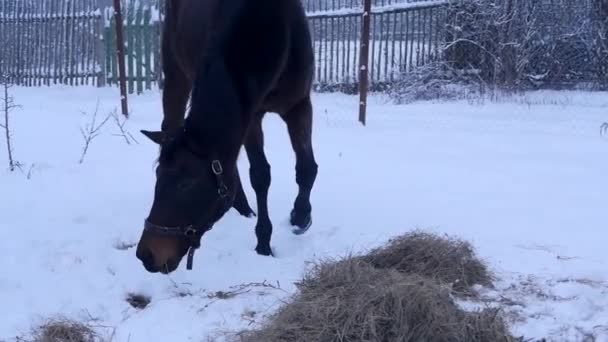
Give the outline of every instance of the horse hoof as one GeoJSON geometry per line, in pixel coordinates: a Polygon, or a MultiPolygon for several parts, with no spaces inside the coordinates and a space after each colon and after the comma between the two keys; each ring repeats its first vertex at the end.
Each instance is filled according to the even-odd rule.
{"type": "Polygon", "coordinates": [[[257,216],[255,212],[250,208],[236,208],[235,206],[235,209],[240,215],[245,217],[248,218],[253,218],[257,216]]]}
{"type": "Polygon", "coordinates": [[[296,213],[294,209],[291,212],[290,219],[291,225],[296,227],[292,230],[293,233],[297,235],[301,235],[307,232],[311,226],[312,224],[312,218],[310,214],[307,214],[306,216],[298,218],[296,213]]]}
{"type": "Polygon", "coordinates": [[[239,207],[235,206],[233,207],[239,214],[240,215],[249,218],[255,217],[256,215],[254,211],[249,206],[242,208],[244,207],[239,207]]]}
{"type": "Polygon", "coordinates": [[[257,254],[264,256],[273,256],[274,258],[274,255],[271,248],[268,246],[262,246],[258,245],[255,250],[256,250],[257,254]]]}

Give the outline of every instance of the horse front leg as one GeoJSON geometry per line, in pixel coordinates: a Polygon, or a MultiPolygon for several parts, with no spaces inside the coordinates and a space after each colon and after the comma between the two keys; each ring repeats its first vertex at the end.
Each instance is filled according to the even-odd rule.
{"type": "Polygon", "coordinates": [[[253,120],[248,132],[245,144],[247,155],[250,162],[250,177],[252,186],[256,192],[257,204],[257,223],[255,229],[257,240],[256,252],[261,255],[268,256],[273,254],[270,246],[270,242],[273,228],[269,217],[267,201],[268,201],[268,192],[271,181],[271,175],[270,166],[264,152],[264,138],[262,128],[262,114],[257,114],[253,120]]]}
{"type": "Polygon", "coordinates": [[[310,98],[307,98],[282,117],[287,125],[292,145],[296,158],[296,179],[299,189],[290,217],[290,221],[294,228],[293,232],[298,235],[306,232],[312,224],[312,207],[310,201],[311,192],[317,176],[318,166],[315,160],[312,144],[312,118],[313,112],[310,98]]]}

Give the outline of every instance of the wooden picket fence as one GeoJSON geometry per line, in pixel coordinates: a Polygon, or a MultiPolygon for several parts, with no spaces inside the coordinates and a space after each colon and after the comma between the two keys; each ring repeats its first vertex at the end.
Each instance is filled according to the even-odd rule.
{"type": "MultiPolygon", "coordinates": [[[[0,0],[0,46],[12,47],[0,50],[0,71],[17,84],[30,85],[70,84],[118,85],[118,75],[114,10],[110,7],[101,7],[99,0],[0,0]]],[[[447,0],[373,0],[369,65],[371,88],[381,89],[418,66],[440,57],[439,50],[447,0]]],[[[318,90],[338,90],[352,92],[357,90],[362,18],[362,0],[302,0],[308,16],[313,35],[316,62],[315,85],[318,90]]],[[[160,62],[160,36],[163,10],[158,6],[165,1],[122,0],[125,50],[126,80],[129,93],[140,93],[163,85],[160,62]]]]}
{"type": "MultiPolygon", "coordinates": [[[[158,84],[161,80],[162,75],[160,61],[160,44],[161,24],[159,8],[139,1],[127,1],[123,0],[122,3],[125,51],[126,81],[129,93],[141,93],[145,90],[150,90],[154,84],[158,84]]],[[[113,8],[105,8],[104,13],[104,21],[105,25],[103,39],[106,51],[116,52],[116,23],[113,8]]],[[[105,57],[105,67],[108,83],[112,85],[118,84],[119,77],[116,53],[108,53],[105,57]]]]}
{"type": "Polygon", "coordinates": [[[100,39],[103,23],[100,11],[97,6],[97,0],[58,0],[10,1],[0,0],[0,70],[0,74],[4,75],[10,82],[20,85],[31,86],[58,84],[76,85],[94,83],[102,86],[105,82],[102,72],[103,67],[99,62],[105,52],[100,39]]]}

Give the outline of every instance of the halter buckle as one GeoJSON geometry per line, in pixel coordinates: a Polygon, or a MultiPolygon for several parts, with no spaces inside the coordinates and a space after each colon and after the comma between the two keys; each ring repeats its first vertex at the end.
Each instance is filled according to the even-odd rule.
{"type": "Polygon", "coordinates": [[[196,232],[197,232],[196,230],[192,225],[184,230],[184,235],[187,237],[191,237],[195,236],[196,232]]]}
{"type": "Polygon", "coordinates": [[[218,160],[213,160],[211,165],[213,173],[218,176],[222,174],[223,174],[223,168],[220,161],[218,160]]]}
{"type": "Polygon", "coordinates": [[[223,198],[227,197],[228,193],[228,189],[227,186],[226,186],[222,184],[222,185],[218,187],[218,195],[222,198],[223,198]]]}

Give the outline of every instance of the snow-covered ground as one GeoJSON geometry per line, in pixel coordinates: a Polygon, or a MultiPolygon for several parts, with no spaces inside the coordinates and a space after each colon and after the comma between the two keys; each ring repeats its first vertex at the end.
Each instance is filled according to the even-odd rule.
{"type": "MultiPolygon", "coordinates": [[[[23,173],[0,172],[0,304],[0,340],[9,340],[49,316],[60,315],[83,319],[98,319],[98,325],[115,331],[114,341],[199,341],[248,326],[276,308],[293,290],[308,260],[372,248],[393,236],[417,228],[455,235],[471,241],[501,278],[495,291],[486,295],[512,304],[509,309],[518,317],[513,332],[531,338],[550,337],[549,341],[582,341],[584,332],[595,334],[597,341],[608,341],[608,138],[600,137],[600,125],[608,119],[608,97],[606,93],[540,92],[499,101],[480,103],[454,102],[393,105],[381,96],[371,96],[368,127],[357,124],[358,98],[339,94],[314,95],[315,118],[314,142],[320,172],[312,196],[314,225],[306,235],[294,236],[286,223],[296,191],[293,156],[284,124],[272,114],[265,121],[267,155],[273,168],[269,207],[275,228],[273,238],[276,259],[255,255],[254,220],[244,218],[232,211],[203,239],[203,248],[196,254],[194,270],[187,272],[183,264],[172,276],[147,273],[135,257],[135,250],[115,247],[137,242],[152,199],[157,147],[138,134],[139,129],[158,129],[160,122],[160,96],[156,91],[131,99],[132,118],[125,126],[141,143],[128,146],[111,120],[92,144],[82,165],[78,163],[83,145],[79,128],[87,123],[99,99],[101,117],[118,106],[117,89],[55,87],[35,89],[13,88],[14,99],[24,107],[13,112],[15,156],[23,165],[23,173]],[[254,286],[230,299],[209,298],[211,294],[265,281],[282,289],[254,286]],[[150,295],[152,304],[138,312],[124,300],[128,292],[150,295]]],[[[245,189],[253,206],[256,201],[248,180],[248,162],[243,156],[240,162],[245,189]]],[[[0,144],[1,162],[5,161],[5,146],[0,144]]]]}

